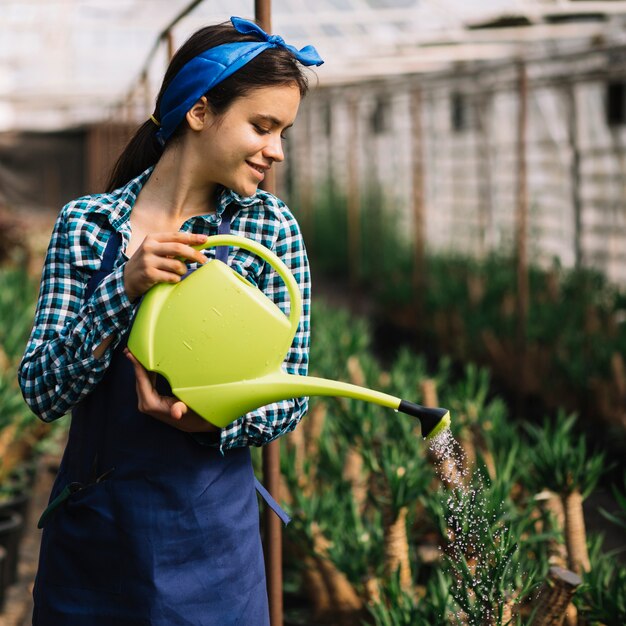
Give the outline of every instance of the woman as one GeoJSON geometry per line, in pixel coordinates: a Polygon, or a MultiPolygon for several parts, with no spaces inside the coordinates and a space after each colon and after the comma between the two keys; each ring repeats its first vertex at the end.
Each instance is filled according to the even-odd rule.
{"type": "MultiPolygon", "coordinates": [[[[299,51],[244,19],[232,18],[230,23],[201,29],[180,48],[168,68],[151,119],[142,125],[116,164],[106,193],[80,198],[64,207],[55,226],[45,264],[34,326],[19,372],[21,388],[30,407],[46,422],[73,411],[69,438],[50,504],[39,523],[44,529],[35,589],[34,625],[263,625],[269,623],[255,486],[248,445],[262,445],[295,428],[306,410],[306,398],[272,404],[242,417],[220,431],[169,394],[164,381],[155,381],[124,347],[139,298],[157,282],[179,282],[187,271],[206,262],[216,251],[198,252],[193,246],[222,231],[252,238],[274,251],[294,273],[303,294],[303,316],[284,366],[289,373],[306,374],[308,361],[310,280],[306,254],[296,220],[280,199],[256,189],[274,163],[284,159],[281,143],[308,85],[301,66],[323,63],[310,45],[299,51]]],[[[288,312],[288,296],[280,278],[258,258],[242,249],[229,249],[228,263],[288,312]]]]}

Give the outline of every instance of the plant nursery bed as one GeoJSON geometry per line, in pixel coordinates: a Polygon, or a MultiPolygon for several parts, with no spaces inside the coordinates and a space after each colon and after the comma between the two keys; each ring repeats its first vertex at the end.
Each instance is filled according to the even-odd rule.
{"type": "Polygon", "coordinates": [[[347,381],[431,406],[445,406],[452,414],[452,433],[441,447],[430,447],[421,437],[421,426],[403,416],[359,401],[312,398],[310,412],[299,427],[285,438],[281,457],[285,507],[294,520],[285,531],[286,545],[296,548],[286,551],[286,622],[295,626],[320,622],[347,625],[342,608],[367,611],[374,626],[454,623],[448,620],[464,611],[471,623],[525,624],[533,611],[546,618],[558,599],[560,619],[574,601],[581,623],[626,624],[626,569],[615,551],[624,548],[623,529],[626,518],[622,483],[605,472],[612,460],[585,437],[576,418],[562,411],[544,413],[539,406],[530,419],[513,419],[513,399],[499,392],[486,368],[450,359],[428,358],[416,350],[412,336],[381,325],[374,336],[368,321],[320,301],[313,305],[311,375],[347,381]],[[495,611],[516,615],[514,621],[495,619],[495,611]],[[613,523],[599,511],[606,510],[613,523]]]}

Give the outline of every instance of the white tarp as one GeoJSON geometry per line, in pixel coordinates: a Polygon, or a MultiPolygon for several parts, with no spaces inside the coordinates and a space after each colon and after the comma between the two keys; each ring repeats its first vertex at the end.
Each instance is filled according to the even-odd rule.
{"type": "MultiPolygon", "coordinates": [[[[191,0],[0,0],[0,131],[20,129],[53,129],[102,119],[110,113],[112,106],[123,100],[138,76],[159,33],[189,4],[191,0]]],[[[570,4],[562,0],[296,0],[274,0],[272,4],[273,30],[295,45],[315,44],[327,63],[318,73],[321,82],[352,74],[361,79],[375,58],[379,67],[393,67],[393,59],[427,42],[458,40],[466,23],[503,14],[531,14],[542,7],[570,4]]],[[[205,0],[174,28],[175,43],[180,44],[189,34],[202,25],[228,19],[230,15],[253,17],[253,0],[205,0]]],[[[150,67],[152,98],[166,62],[164,45],[150,67]]]]}

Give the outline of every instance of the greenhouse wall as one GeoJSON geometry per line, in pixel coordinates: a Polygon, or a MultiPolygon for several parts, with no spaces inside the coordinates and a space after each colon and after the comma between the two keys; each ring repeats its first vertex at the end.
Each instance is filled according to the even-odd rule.
{"type": "Polygon", "coordinates": [[[136,128],[134,124],[125,124],[105,122],[56,132],[12,132],[0,133],[0,209],[5,208],[18,212],[29,211],[43,212],[47,211],[58,212],[63,205],[74,198],[90,193],[102,192],[105,188],[109,172],[116,159],[136,128]]]}
{"type": "Polygon", "coordinates": [[[626,65],[623,48],[590,49],[586,52],[552,57],[546,54],[524,62],[510,61],[464,63],[451,72],[406,76],[318,88],[304,103],[301,116],[290,141],[290,170],[282,175],[289,180],[289,201],[305,215],[325,193],[363,198],[377,189],[383,211],[396,210],[409,240],[413,237],[416,202],[423,202],[426,242],[432,251],[454,251],[480,257],[492,251],[510,251],[515,241],[517,207],[520,201],[520,184],[524,184],[528,200],[528,247],[530,260],[546,267],[556,259],[565,267],[586,266],[601,270],[615,283],[626,284],[626,195],[624,185],[626,169],[626,65]],[[521,71],[527,76],[525,127],[520,129],[521,71]],[[521,157],[525,159],[526,179],[520,182],[521,157]],[[415,182],[420,176],[423,183],[423,200],[415,182]]]}

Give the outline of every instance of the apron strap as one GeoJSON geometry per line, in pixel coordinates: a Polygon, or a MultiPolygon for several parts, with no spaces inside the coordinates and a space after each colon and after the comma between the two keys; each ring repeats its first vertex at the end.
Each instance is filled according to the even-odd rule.
{"type": "MultiPolygon", "coordinates": [[[[106,425],[104,420],[100,420],[96,423],[87,415],[81,401],[71,412],[76,418],[76,424],[77,444],[74,449],[76,467],[72,468],[72,479],[84,483],[92,482],[99,478],[98,473],[98,459],[100,447],[103,443],[106,432],[106,425]]],[[[84,303],[88,300],[101,282],[105,278],[112,272],[120,248],[122,244],[122,235],[115,230],[109,237],[104,252],[100,268],[92,274],[85,288],[84,303]]]]}
{"type": "MultiPolygon", "coordinates": [[[[232,205],[228,205],[224,210],[220,223],[218,226],[218,235],[226,235],[230,234],[231,228],[231,223],[233,212],[232,205]]],[[[228,260],[229,246],[219,246],[215,248],[215,258],[221,261],[225,264],[228,264],[228,260]]],[[[183,280],[199,268],[188,269],[186,273],[183,275],[181,280],[183,280]]]]}
{"type": "MultiPolygon", "coordinates": [[[[218,235],[226,235],[230,234],[231,221],[233,212],[232,205],[228,205],[223,212],[221,221],[218,227],[218,235]]],[[[218,246],[215,251],[215,258],[226,264],[228,263],[229,246],[218,246]]]]}
{"type": "MultiPolygon", "coordinates": [[[[70,430],[70,437],[74,436],[75,442],[72,454],[67,456],[67,461],[70,478],[74,481],[64,487],[60,493],[49,503],[38,522],[38,528],[43,528],[56,509],[73,493],[81,489],[85,484],[96,481],[105,476],[97,477],[98,447],[105,435],[105,425],[101,419],[95,425],[86,413],[82,401],[72,411],[73,418],[70,430]]],[[[109,237],[106,244],[100,268],[92,274],[85,287],[84,302],[88,300],[103,279],[113,270],[122,239],[121,234],[115,231],[109,237]]]]}
{"type": "Polygon", "coordinates": [[[101,265],[99,269],[91,276],[87,284],[84,297],[85,301],[89,299],[99,284],[113,269],[117,256],[118,251],[121,246],[122,240],[121,234],[115,231],[109,237],[105,249],[101,265]]]}
{"type": "Polygon", "coordinates": [[[270,507],[286,526],[291,522],[291,518],[282,508],[260,481],[255,477],[255,487],[258,493],[263,499],[265,501],[266,505],[270,507]]]}

